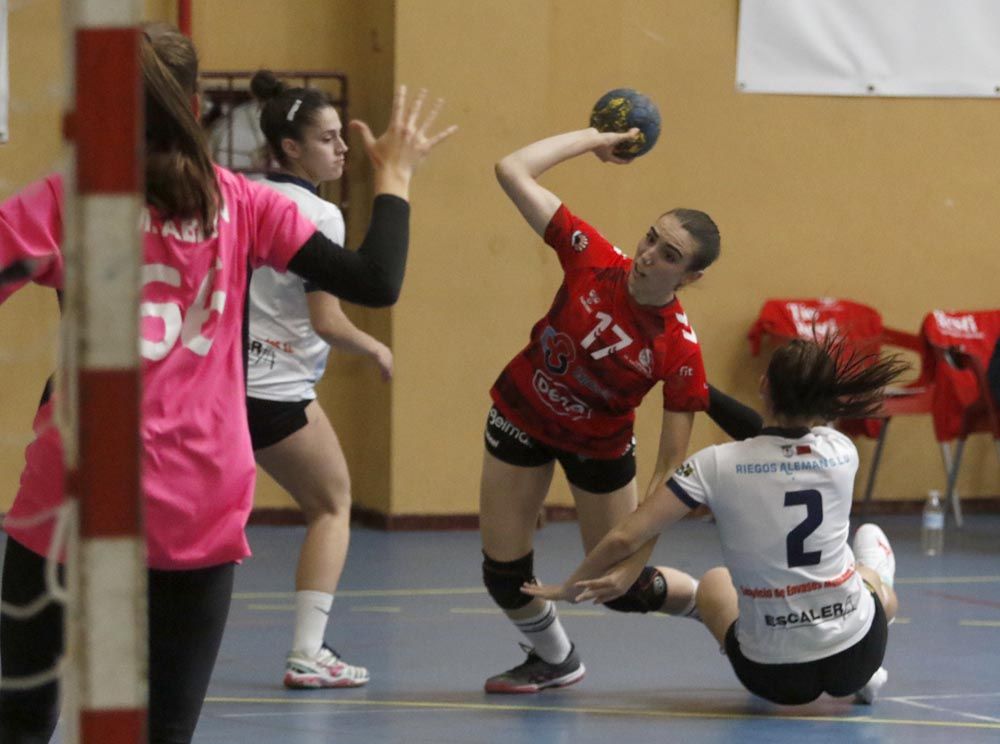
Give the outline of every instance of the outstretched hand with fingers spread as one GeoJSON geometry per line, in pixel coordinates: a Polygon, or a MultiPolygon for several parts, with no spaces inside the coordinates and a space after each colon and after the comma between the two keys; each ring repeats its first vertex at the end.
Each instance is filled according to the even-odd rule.
{"type": "Polygon", "coordinates": [[[376,179],[375,187],[376,193],[393,193],[407,199],[409,181],[416,167],[434,147],[456,131],[457,125],[450,126],[433,135],[428,134],[443,105],[443,99],[437,99],[421,123],[420,116],[428,93],[423,88],[408,105],[406,86],[400,86],[395,95],[388,129],[376,139],[367,123],[356,120],[349,124],[362,138],[364,148],[375,169],[376,179]]]}
{"type": "Polygon", "coordinates": [[[560,584],[556,585],[552,584],[524,583],[521,588],[522,593],[545,600],[575,602],[579,590],[565,584],[560,584]]]}
{"type": "Polygon", "coordinates": [[[603,604],[618,598],[625,594],[638,578],[644,566],[644,562],[636,559],[634,554],[605,570],[603,574],[597,577],[554,585],[528,583],[522,584],[521,591],[526,594],[548,600],[576,603],[591,601],[595,604],[603,604]]]}
{"type": "Polygon", "coordinates": [[[635,581],[628,576],[627,583],[622,580],[628,572],[613,570],[607,574],[594,579],[577,582],[575,586],[578,593],[574,601],[579,602],[591,601],[595,604],[603,604],[618,598],[622,596],[635,581]]]}

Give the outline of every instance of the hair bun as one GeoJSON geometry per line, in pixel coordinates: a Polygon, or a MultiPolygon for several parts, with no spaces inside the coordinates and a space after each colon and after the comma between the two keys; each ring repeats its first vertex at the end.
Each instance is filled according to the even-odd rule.
{"type": "Polygon", "coordinates": [[[288,87],[281,81],[269,70],[261,69],[254,74],[250,82],[250,88],[253,95],[257,100],[263,102],[281,95],[288,87]]]}

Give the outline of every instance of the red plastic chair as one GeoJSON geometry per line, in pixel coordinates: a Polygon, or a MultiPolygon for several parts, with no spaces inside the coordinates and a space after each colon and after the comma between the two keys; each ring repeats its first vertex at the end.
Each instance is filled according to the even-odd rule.
{"type": "Polygon", "coordinates": [[[763,305],[757,319],[748,334],[752,355],[758,355],[763,337],[770,336],[780,344],[796,338],[811,340],[821,340],[831,333],[836,333],[858,348],[876,350],[880,347],[883,331],[881,315],[872,307],[848,300],[833,298],[810,298],[806,299],[768,299],[763,305]]]}
{"type": "Polygon", "coordinates": [[[1000,412],[990,390],[986,373],[990,358],[1000,336],[1000,310],[960,311],[935,310],[924,317],[922,333],[933,353],[935,382],[932,407],[935,435],[946,455],[946,499],[950,504],[958,526],[962,525],[961,501],[955,489],[966,438],[973,433],[991,433],[1000,458],[1000,412]],[[954,457],[950,455],[950,441],[955,441],[954,457]]]}
{"type": "Polygon", "coordinates": [[[878,353],[885,345],[915,352],[919,356],[920,366],[917,378],[902,385],[888,389],[886,399],[877,416],[861,419],[842,419],[836,422],[837,428],[852,436],[865,436],[877,439],[863,499],[863,509],[867,508],[873,496],[875,483],[891,418],[900,415],[930,415],[933,394],[933,379],[928,361],[931,357],[927,344],[922,336],[884,327],[880,313],[872,307],[849,300],[833,298],[810,298],[806,299],[772,299],[766,301],[748,335],[753,356],[758,354],[763,340],[767,337],[779,345],[793,339],[820,340],[831,333],[837,333],[844,341],[862,353],[878,353]]]}

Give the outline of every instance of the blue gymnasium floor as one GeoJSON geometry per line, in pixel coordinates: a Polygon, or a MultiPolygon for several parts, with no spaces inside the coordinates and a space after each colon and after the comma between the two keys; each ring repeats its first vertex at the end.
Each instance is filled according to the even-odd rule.
{"type": "MultiPolygon", "coordinates": [[[[562,619],[588,667],[587,677],[576,686],[533,696],[488,696],[481,692],[483,679],[522,660],[515,632],[494,608],[480,584],[478,535],[474,532],[387,533],[356,528],[342,585],[333,608],[329,642],[372,671],[372,683],[362,689],[290,692],[280,685],[292,619],[291,580],[302,528],[251,528],[255,557],[240,567],[228,630],[195,741],[201,744],[299,744],[334,741],[339,744],[395,742],[531,744],[605,742],[907,742],[998,742],[1000,731],[1000,515],[971,515],[962,531],[948,528],[944,556],[929,558],[920,555],[918,516],[879,517],[896,550],[900,617],[891,630],[886,663],[890,676],[875,707],[856,706],[826,697],[804,708],[781,708],[752,697],[741,688],[707,631],[695,621],[652,616],[623,616],[590,606],[562,606],[562,619]]],[[[685,519],[660,540],[654,560],[698,574],[719,562],[718,534],[710,523],[685,519]]],[[[539,535],[537,569],[543,579],[560,580],[581,558],[576,524],[549,524],[539,535]]]]}

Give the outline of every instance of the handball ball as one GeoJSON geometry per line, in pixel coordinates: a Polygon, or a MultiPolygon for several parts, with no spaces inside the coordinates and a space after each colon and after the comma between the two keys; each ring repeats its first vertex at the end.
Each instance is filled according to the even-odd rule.
{"type": "Polygon", "coordinates": [[[638,128],[640,132],[636,140],[625,142],[615,147],[614,154],[622,159],[630,159],[643,155],[654,146],[660,133],[661,118],[658,109],[651,99],[631,88],[620,88],[609,91],[600,98],[594,106],[590,118],[590,125],[601,132],[626,132],[633,128],[638,128]]]}

